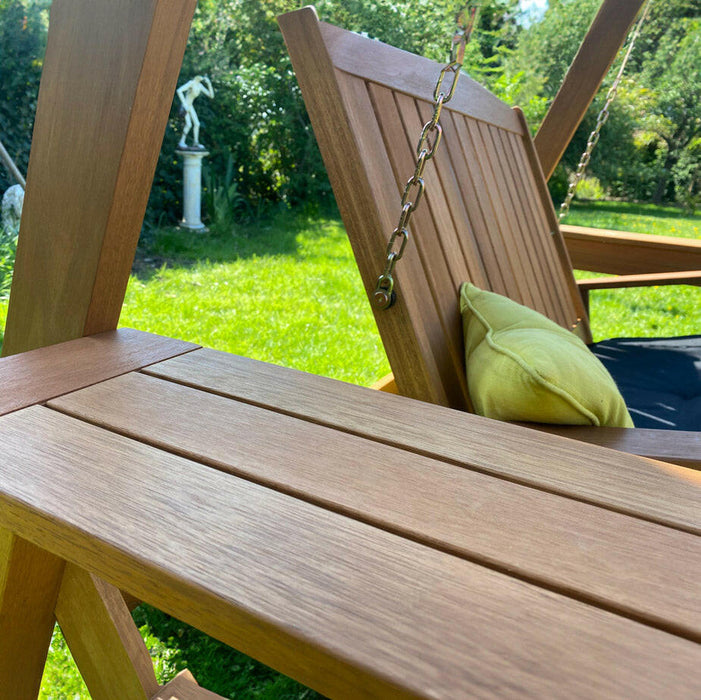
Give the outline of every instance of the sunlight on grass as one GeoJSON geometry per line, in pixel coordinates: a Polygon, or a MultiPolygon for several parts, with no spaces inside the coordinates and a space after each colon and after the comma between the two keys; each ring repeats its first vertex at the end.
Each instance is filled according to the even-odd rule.
{"type": "MultiPolygon", "coordinates": [[[[120,325],[193,341],[210,347],[361,384],[370,384],[390,370],[345,232],[338,218],[286,213],[268,223],[226,234],[200,234],[174,229],[154,233],[138,255],[134,274],[130,279],[120,325]]],[[[320,696],[152,608],[141,606],[134,615],[151,652],[159,681],[164,683],[183,668],[189,667],[204,685],[228,697],[310,699],[320,696]]],[[[624,336],[669,336],[699,333],[701,326],[701,289],[688,287],[655,287],[646,289],[602,290],[591,294],[592,329],[596,340],[624,336]]],[[[575,203],[566,223],[656,234],[701,238],[701,217],[682,214],[679,209],[614,202],[575,203]]],[[[42,685],[41,700],[89,700],[89,696],[57,628],[42,685]]],[[[4,327],[8,303],[0,301],[0,328],[4,327]]]]}
{"type": "MultiPolygon", "coordinates": [[[[194,262],[191,266],[160,269],[148,280],[131,277],[120,324],[192,341],[214,348],[356,383],[369,384],[388,372],[389,368],[344,229],[337,220],[327,219],[300,225],[283,216],[283,226],[296,227],[293,246],[276,244],[274,231],[268,240],[243,241],[231,260],[194,262]]],[[[199,235],[188,232],[169,232],[167,244],[183,254],[183,238],[199,235]]],[[[227,245],[214,242],[214,256],[222,257],[227,245]]]]}
{"type": "MultiPolygon", "coordinates": [[[[615,337],[661,337],[697,334],[701,331],[701,288],[688,286],[664,287],[653,286],[649,287],[593,291],[590,296],[590,319],[594,341],[615,337]]],[[[594,204],[575,202],[566,220],[568,224],[652,234],[701,239],[701,216],[685,214],[678,208],[620,202],[598,202],[594,204]]],[[[577,271],[575,276],[581,279],[596,276],[589,272],[577,271]]]]}

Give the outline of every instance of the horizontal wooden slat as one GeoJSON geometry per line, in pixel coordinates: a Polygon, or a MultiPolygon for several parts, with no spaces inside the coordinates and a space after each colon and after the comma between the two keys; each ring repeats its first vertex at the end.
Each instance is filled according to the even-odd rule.
{"type": "Polygon", "coordinates": [[[643,454],[653,459],[671,462],[695,469],[701,469],[701,432],[652,429],[637,429],[583,426],[565,426],[537,424],[527,426],[538,430],[633,454],[643,454]]]}
{"type": "Polygon", "coordinates": [[[612,289],[621,288],[653,286],[686,285],[701,286],[701,271],[690,271],[686,272],[674,272],[632,275],[619,275],[615,277],[578,280],[577,284],[580,290],[612,289]]]}
{"type": "MultiPolygon", "coordinates": [[[[338,27],[322,22],[320,28],[335,67],[341,70],[404,93],[431,101],[437,80],[444,65],[377,41],[369,42],[366,37],[346,31],[338,27]]],[[[461,89],[450,102],[451,109],[479,120],[484,120],[519,134],[523,133],[517,118],[507,106],[478,83],[464,73],[460,77],[461,89]]],[[[450,75],[445,78],[446,88],[450,83],[450,75]]]]}
{"type": "Polygon", "coordinates": [[[699,490],[690,488],[690,483],[699,483],[699,474],[691,470],[546,435],[520,427],[352,385],[207,349],[149,367],[148,373],[263,405],[319,422],[332,425],[388,443],[409,446],[412,450],[531,485],[696,532],[701,532],[701,512],[699,490]],[[427,420],[431,420],[431,430],[426,429],[427,420]]]}
{"type": "MultiPolygon", "coordinates": [[[[140,374],[129,374],[50,402],[50,406],[137,439],[319,503],[365,521],[520,576],[626,612],[660,626],[674,628],[701,641],[701,608],[694,590],[697,576],[701,576],[701,538],[502,480],[277,413],[140,374]],[[637,547],[640,541],[646,542],[644,556],[637,547]]],[[[578,468],[587,466],[577,459],[578,468]]]]}
{"type": "Polygon", "coordinates": [[[578,269],[615,274],[640,274],[695,270],[701,269],[701,240],[689,239],[574,226],[564,224],[561,228],[574,267],[578,269]]]}
{"type": "MultiPolygon", "coordinates": [[[[432,697],[542,696],[609,697],[624,691],[635,697],[696,696],[701,692],[701,677],[693,671],[701,665],[701,647],[695,643],[547,591],[306,503],[99,429],[39,406],[0,418],[0,480],[1,524],[191,624],[331,696],[432,697]]],[[[318,447],[333,461],[332,444],[318,447]]]]}
{"type": "Polygon", "coordinates": [[[198,348],[198,345],[130,329],[119,329],[42,348],[0,359],[0,415],[34,404],[43,402],[60,395],[92,384],[198,348]]]}

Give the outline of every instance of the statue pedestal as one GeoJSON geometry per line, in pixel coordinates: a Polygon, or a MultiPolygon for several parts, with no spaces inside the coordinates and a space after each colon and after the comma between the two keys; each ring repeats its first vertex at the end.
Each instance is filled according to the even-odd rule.
{"type": "Polygon", "coordinates": [[[189,150],[177,149],[176,153],[183,157],[183,218],[180,223],[180,227],[201,231],[207,230],[201,220],[201,187],[202,159],[210,153],[205,150],[189,150]]]}

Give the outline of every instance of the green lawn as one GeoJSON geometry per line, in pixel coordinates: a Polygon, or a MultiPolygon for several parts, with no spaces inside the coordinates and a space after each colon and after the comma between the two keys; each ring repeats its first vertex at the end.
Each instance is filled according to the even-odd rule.
{"type": "MultiPolygon", "coordinates": [[[[592,330],[595,341],[611,337],[641,337],[687,335],[701,332],[701,288],[684,286],[680,287],[654,287],[596,291],[591,294],[590,311],[592,330]]],[[[568,224],[680,237],[701,239],[701,216],[685,214],[679,208],[620,202],[602,202],[590,203],[574,202],[570,214],[564,222],[568,224]]],[[[595,276],[590,273],[579,272],[575,275],[580,278],[595,276]]]]}
{"type": "MultiPolygon", "coordinates": [[[[284,213],[263,226],[237,229],[234,234],[194,233],[175,230],[159,231],[139,253],[128,291],[120,324],[194,341],[204,345],[365,385],[384,375],[389,369],[344,231],[337,217],[284,213]]],[[[155,610],[144,606],[134,614],[154,657],[159,678],[165,681],[183,667],[189,667],[204,686],[231,698],[312,698],[318,695],[281,676],[155,610]]],[[[592,295],[593,330],[596,338],[627,335],[674,335],[700,332],[701,289],[663,287],[646,290],[599,291],[592,295]]],[[[701,217],[684,215],[677,209],[607,202],[586,205],[576,201],[566,223],[701,238],[701,217]]],[[[72,700],[89,698],[58,632],[54,639],[41,695],[42,700],[72,700]]],[[[4,326],[6,303],[0,302],[0,327],[4,326]]]]}

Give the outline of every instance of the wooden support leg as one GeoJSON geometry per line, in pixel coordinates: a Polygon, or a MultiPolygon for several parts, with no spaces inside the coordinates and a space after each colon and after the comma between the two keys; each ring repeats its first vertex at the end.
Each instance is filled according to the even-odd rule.
{"type": "Polygon", "coordinates": [[[589,294],[590,294],[588,289],[584,289],[580,287],[579,289],[583,304],[587,317],[589,317],[590,313],[590,303],[589,294]]]}
{"type": "Polygon", "coordinates": [[[37,697],[54,626],[54,609],[64,569],[64,561],[17,537],[8,530],[0,529],[0,695],[13,700],[33,700],[37,697]]]}
{"type": "Polygon", "coordinates": [[[147,700],[159,691],[150,655],[131,617],[129,610],[119,589],[70,563],[66,567],[56,607],[56,616],[72,655],[87,686],[93,700],[112,700],[116,698],[147,700]]]}

